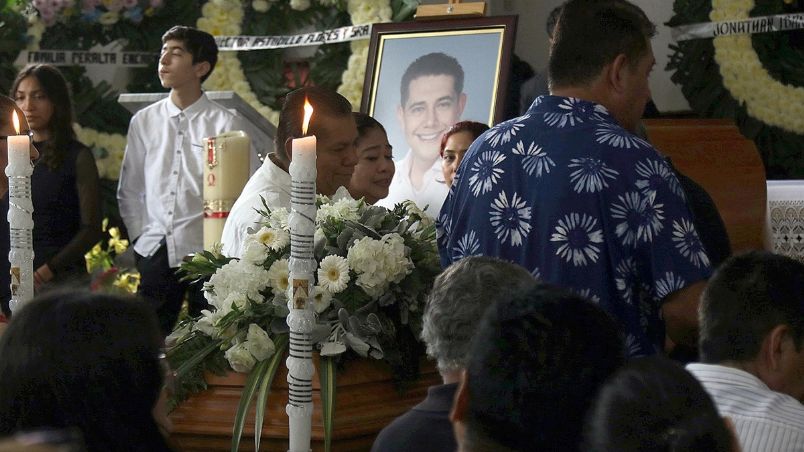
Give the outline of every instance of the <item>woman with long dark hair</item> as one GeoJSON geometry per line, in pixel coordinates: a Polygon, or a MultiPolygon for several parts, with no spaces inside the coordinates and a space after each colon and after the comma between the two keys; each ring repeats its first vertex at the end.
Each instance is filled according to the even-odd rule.
{"type": "MultiPolygon", "coordinates": [[[[17,76],[12,86],[10,95],[24,113],[32,131],[34,144],[40,153],[40,158],[31,177],[34,227],[33,234],[35,284],[38,288],[45,284],[69,281],[85,273],[84,254],[100,239],[101,227],[98,171],[91,151],[77,140],[73,128],[73,111],[68,86],[62,74],[53,66],[41,64],[26,67],[17,76]]],[[[0,298],[4,312],[8,315],[9,284],[8,262],[0,258],[0,298]]],[[[0,224],[0,256],[7,256],[9,244],[8,224],[3,220],[0,224]]],[[[8,194],[4,193],[0,205],[1,212],[8,211],[8,194]]]]}

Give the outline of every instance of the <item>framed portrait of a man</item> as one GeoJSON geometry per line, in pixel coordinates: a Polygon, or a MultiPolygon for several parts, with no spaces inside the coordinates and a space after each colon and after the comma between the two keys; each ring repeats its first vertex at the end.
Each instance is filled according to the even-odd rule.
{"type": "Polygon", "coordinates": [[[396,171],[387,197],[378,203],[388,207],[405,200],[411,200],[435,218],[448,192],[441,170],[441,142],[445,132],[458,121],[474,121],[492,125],[502,119],[516,20],[515,15],[407,23],[380,24],[373,26],[361,109],[384,125],[393,149],[396,171]]]}

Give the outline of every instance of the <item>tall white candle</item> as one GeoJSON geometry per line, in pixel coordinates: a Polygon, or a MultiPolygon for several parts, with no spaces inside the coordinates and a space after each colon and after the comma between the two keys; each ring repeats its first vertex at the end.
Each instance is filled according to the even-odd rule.
{"type": "MultiPolygon", "coordinates": [[[[291,178],[291,212],[288,220],[291,233],[291,256],[289,261],[290,279],[290,295],[292,302],[292,308],[287,319],[289,327],[289,356],[286,362],[288,369],[289,400],[286,409],[289,418],[289,452],[306,452],[310,450],[312,405],[312,380],[314,373],[311,334],[315,321],[315,316],[309,301],[313,297],[314,275],[317,265],[313,255],[316,211],[316,136],[306,136],[292,141],[292,153],[289,171],[291,178]]],[[[306,135],[313,110],[305,98],[305,116],[302,131],[306,135]]]]}
{"type": "MultiPolygon", "coordinates": [[[[10,307],[13,311],[32,298],[34,293],[33,284],[33,259],[32,236],[33,222],[32,215],[33,209],[31,197],[31,184],[30,177],[33,171],[30,159],[30,151],[31,141],[29,135],[16,135],[8,137],[8,164],[5,170],[9,183],[9,207],[7,219],[10,226],[10,247],[9,256],[11,279],[11,294],[10,307]]],[[[16,132],[20,133],[20,121],[15,110],[13,117],[13,121],[16,132]]]]}

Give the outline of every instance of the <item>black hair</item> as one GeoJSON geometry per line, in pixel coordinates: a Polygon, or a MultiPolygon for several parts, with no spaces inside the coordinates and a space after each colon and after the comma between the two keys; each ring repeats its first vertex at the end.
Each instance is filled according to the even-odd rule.
{"type": "Polygon", "coordinates": [[[666,452],[728,452],[732,450],[732,437],[712,400],[698,380],[678,364],[665,358],[653,357],[634,360],[620,370],[605,384],[588,416],[584,450],[596,452],[632,452],[643,451],[666,452]]]}
{"type": "Polygon", "coordinates": [[[193,65],[202,62],[208,62],[210,66],[209,70],[201,79],[202,83],[211,75],[216,65],[218,58],[218,48],[214,38],[211,34],[195,28],[184,26],[174,26],[162,35],[162,43],[164,44],[169,40],[174,40],[182,42],[187,50],[192,56],[193,65]]]}
{"type": "Polygon", "coordinates": [[[330,89],[316,86],[307,86],[292,91],[286,95],[280,115],[275,138],[276,156],[283,162],[287,163],[289,159],[284,150],[285,142],[290,138],[297,138],[302,137],[302,131],[304,115],[304,104],[306,99],[313,105],[314,111],[307,135],[315,134],[316,128],[316,115],[326,115],[340,117],[352,114],[352,107],[350,102],[340,94],[330,89]]]}
{"type": "Polygon", "coordinates": [[[359,112],[353,112],[354,117],[359,137],[361,137],[365,134],[370,130],[375,129],[380,129],[383,133],[387,133],[386,130],[382,124],[374,118],[365,113],[359,112]]]}
{"type": "Polygon", "coordinates": [[[163,377],[160,357],[161,335],[154,312],[145,301],[127,297],[81,292],[51,292],[30,302],[14,314],[0,341],[0,435],[44,428],[76,428],[80,430],[89,451],[122,450],[169,450],[151,413],[160,393],[163,377]]]}
{"type": "Polygon", "coordinates": [[[564,5],[560,5],[551,10],[548,16],[545,25],[546,32],[550,40],[552,40],[554,35],[555,28],[559,20],[561,14],[562,6],[564,5]]]}
{"type": "Polygon", "coordinates": [[[655,35],[655,26],[651,23],[642,10],[625,0],[570,0],[564,4],[561,10],[558,27],[554,32],[549,59],[549,77],[551,86],[578,86],[587,84],[596,78],[605,66],[614,61],[619,54],[624,54],[629,65],[634,68],[649,49],[649,39],[655,35]]]}
{"type": "Polygon", "coordinates": [[[15,99],[20,84],[26,77],[34,77],[39,83],[45,94],[53,106],[53,113],[47,126],[50,138],[40,150],[42,152],[41,161],[46,164],[52,169],[58,168],[64,160],[69,142],[77,138],[73,129],[74,116],[73,106],[67,81],[56,67],[46,64],[28,65],[17,74],[10,91],[11,98],[15,99]]]}
{"type": "Polygon", "coordinates": [[[624,362],[624,346],[620,331],[614,320],[599,307],[567,290],[545,284],[541,284],[517,297],[507,300],[501,300],[487,311],[474,338],[467,370],[468,407],[467,416],[467,443],[473,451],[472,443],[491,443],[517,451],[546,450],[579,450],[584,417],[600,386],[624,362]]]}
{"type": "Polygon", "coordinates": [[[728,258],[710,279],[703,293],[700,309],[700,330],[699,349],[702,363],[717,363],[725,361],[747,361],[755,358],[766,335],[776,326],[789,324],[797,348],[801,348],[804,337],[804,263],[785,256],[763,251],[753,251],[728,258]]]}
{"type": "Polygon", "coordinates": [[[413,61],[405,71],[401,79],[400,92],[400,102],[403,108],[404,108],[409,96],[410,83],[417,78],[424,76],[430,76],[445,75],[453,77],[454,81],[454,87],[456,95],[463,93],[464,77],[464,72],[458,61],[453,57],[440,52],[434,52],[422,56],[413,61]]]}

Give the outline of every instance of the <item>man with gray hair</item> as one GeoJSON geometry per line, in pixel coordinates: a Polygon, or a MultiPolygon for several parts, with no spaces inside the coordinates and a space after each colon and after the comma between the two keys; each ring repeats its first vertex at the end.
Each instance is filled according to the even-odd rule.
{"type": "Polygon", "coordinates": [[[457,446],[449,419],[449,413],[460,376],[468,361],[470,342],[486,309],[498,300],[509,298],[536,285],[537,280],[521,266],[495,258],[479,256],[471,256],[456,262],[437,277],[427,301],[423,318],[422,338],[426,345],[428,355],[435,360],[443,381],[442,385],[430,387],[425,400],[395,420],[381,431],[374,443],[371,451],[414,451],[419,452],[456,450],[457,446]]]}

